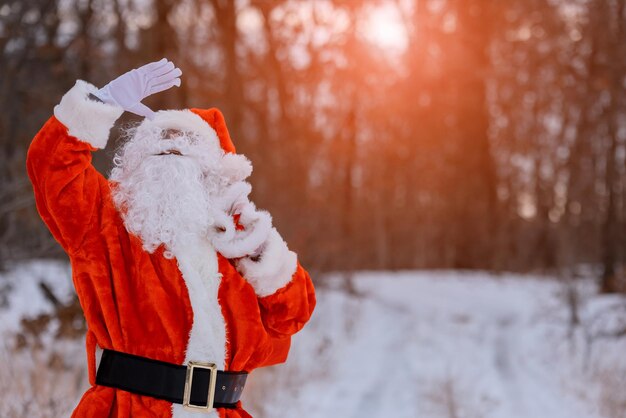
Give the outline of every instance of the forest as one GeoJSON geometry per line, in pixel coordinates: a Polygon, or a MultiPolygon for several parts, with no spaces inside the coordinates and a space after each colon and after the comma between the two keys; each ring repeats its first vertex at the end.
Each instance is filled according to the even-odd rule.
{"type": "MultiPolygon", "coordinates": [[[[443,0],[354,1],[94,0],[3,0],[0,7],[0,109],[0,262],[58,254],[59,250],[38,217],[23,164],[28,145],[64,92],[79,78],[101,85],[127,70],[163,56],[173,60],[184,72],[182,87],[147,101],[154,108],[218,107],[224,114],[239,152],[248,156],[254,164],[253,195],[257,205],[270,211],[289,242],[319,271],[365,269],[451,268],[523,271],[550,268],[568,275],[580,264],[593,264],[605,292],[624,291],[625,228],[626,56],[624,1],[618,0],[468,0],[461,3],[443,0]]],[[[117,142],[112,140],[108,150],[95,156],[97,167],[106,173],[117,142]]],[[[118,123],[133,123],[129,114],[118,123]]]]}

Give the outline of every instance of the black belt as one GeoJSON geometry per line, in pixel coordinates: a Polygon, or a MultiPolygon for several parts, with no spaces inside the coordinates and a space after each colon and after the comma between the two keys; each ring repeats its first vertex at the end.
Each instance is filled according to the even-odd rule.
{"type": "Polygon", "coordinates": [[[110,350],[104,348],[96,377],[96,384],[120,389],[141,395],[145,395],[175,403],[183,404],[186,409],[209,411],[213,408],[235,408],[240,397],[247,378],[247,372],[228,372],[217,370],[215,364],[191,362],[186,366],[170,363],[110,350]]]}

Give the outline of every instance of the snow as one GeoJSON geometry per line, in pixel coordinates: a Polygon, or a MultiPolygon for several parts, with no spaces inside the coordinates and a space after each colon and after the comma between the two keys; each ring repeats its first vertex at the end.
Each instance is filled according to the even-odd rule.
{"type": "MultiPolygon", "coordinates": [[[[606,416],[600,403],[601,383],[594,380],[599,371],[626,370],[626,362],[622,358],[626,342],[622,340],[597,343],[593,352],[588,356],[581,329],[570,334],[567,320],[568,312],[562,298],[563,285],[553,280],[513,275],[498,277],[483,273],[427,271],[396,273],[361,273],[354,279],[360,297],[349,296],[341,287],[342,277],[328,278],[329,289],[318,292],[319,304],[312,320],[302,333],[296,336],[288,362],[271,370],[260,370],[251,376],[252,386],[272,386],[263,392],[271,397],[270,403],[254,402],[256,416],[286,417],[395,417],[588,418],[606,416]]],[[[579,291],[587,292],[588,302],[580,315],[592,317],[598,305],[606,305],[606,298],[592,297],[592,287],[586,282],[579,291]]]]}
{"type": "Polygon", "coordinates": [[[54,289],[55,296],[62,302],[68,302],[73,297],[74,292],[68,263],[61,261],[37,260],[26,263],[18,264],[7,273],[0,275],[0,288],[5,288],[9,296],[6,301],[9,306],[0,307],[0,334],[18,332],[21,318],[31,318],[39,314],[52,312],[54,307],[50,301],[46,299],[39,287],[39,283],[45,283],[50,289],[54,289]]]}
{"type": "Polygon", "coordinates": [[[6,273],[0,275],[0,351],[0,417],[6,418],[21,417],[54,418],[70,416],[72,410],[87,386],[84,340],[60,340],[55,338],[58,323],[52,320],[47,329],[34,339],[21,332],[21,319],[26,318],[32,319],[42,314],[52,313],[54,309],[53,303],[45,298],[39,283],[45,283],[54,293],[59,302],[66,304],[74,297],[69,264],[61,261],[37,260],[15,266],[6,273]],[[17,334],[21,334],[28,343],[28,349],[19,349],[17,334]]]}
{"type": "MultiPolygon", "coordinates": [[[[318,305],[309,324],[294,339],[287,364],[257,370],[250,376],[244,395],[244,404],[254,417],[312,418],[334,416],[345,418],[411,417],[440,418],[623,418],[626,399],[623,389],[626,379],[626,338],[591,338],[621,328],[626,322],[626,302],[620,297],[595,296],[593,283],[583,280],[575,285],[581,301],[580,315],[582,324],[574,329],[569,326],[564,284],[547,277],[506,274],[498,276],[483,272],[440,271],[362,272],[354,275],[354,293],[347,292],[343,275],[329,275],[317,287],[318,305]]],[[[60,298],[72,298],[69,267],[63,262],[36,261],[18,266],[0,277],[0,288],[9,284],[8,305],[0,307],[0,331],[5,335],[1,362],[12,360],[22,368],[28,361],[14,361],[25,356],[11,351],[7,336],[19,329],[19,319],[53,309],[38,287],[40,279],[53,287],[60,298]]],[[[56,396],[57,411],[71,411],[85,388],[84,341],[60,341],[49,339],[48,350],[65,353],[62,374],[38,376],[40,380],[50,379],[49,396],[56,396]],[[64,377],[68,381],[78,381],[73,390],[60,393],[53,383],[64,377]]],[[[0,399],[0,416],[9,416],[4,400],[0,399]]],[[[0,375],[0,390],[6,378],[0,375]]],[[[20,400],[13,394],[11,400],[14,404],[20,400]]]]}

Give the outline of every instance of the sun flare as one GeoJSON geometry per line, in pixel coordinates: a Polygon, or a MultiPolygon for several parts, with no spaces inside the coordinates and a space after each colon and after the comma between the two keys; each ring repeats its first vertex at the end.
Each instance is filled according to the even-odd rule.
{"type": "Polygon", "coordinates": [[[396,52],[401,52],[406,49],[408,41],[405,27],[402,21],[402,17],[398,8],[388,4],[374,7],[367,10],[359,30],[360,33],[368,42],[385,50],[392,50],[396,52]]]}

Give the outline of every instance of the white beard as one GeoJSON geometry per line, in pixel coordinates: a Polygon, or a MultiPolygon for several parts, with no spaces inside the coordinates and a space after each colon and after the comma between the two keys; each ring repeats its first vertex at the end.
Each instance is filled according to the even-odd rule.
{"type": "Polygon", "coordinates": [[[224,181],[219,174],[220,162],[223,152],[208,141],[191,133],[172,139],[161,139],[162,131],[159,127],[143,124],[129,131],[130,139],[116,156],[110,178],[114,183],[112,194],[116,206],[121,213],[127,230],[140,238],[146,251],[153,252],[161,245],[165,246],[165,256],[171,258],[173,249],[192,238],[203,237],[209,238],[213,232],[216,218],[224,218],[219,212],[215,201],[224,181]],[[156,155],[173,148],[180,151],[183,155],[156,155]]]}

